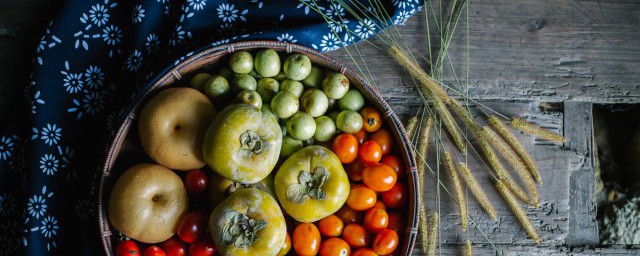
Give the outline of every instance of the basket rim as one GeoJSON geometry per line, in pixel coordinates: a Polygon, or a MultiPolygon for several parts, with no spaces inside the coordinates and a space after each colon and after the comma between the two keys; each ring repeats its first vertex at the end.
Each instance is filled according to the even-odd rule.
{"type": "Polygon", "coordinates": [[[365,79],[356,72],[336,59],[313,49],[292,43],[264,40],[251,40],[230,43],[216,46],[207,46],[198,51],[188,53],[182,57],[180,61],[168,66],[150,82],[145,91],[135,98],[129,108],[125,108],[128,112],[126,117],[120,124],[109,145],[106,157],[102,166],[98,191],[98,218],[102,244],[106,255],[112,255],[113,251],[110,237],[112,233],[109,226],[105,202],[105,185],[107,178],[111,176],[111,169],[117,158],[120,147],[126,138],[132,123],[136,115],[141,109],[141,105],[148,97],[170,79],[174,79],[173,83],[182,79],[182,75],[179,71],[205,56],[216,54],[230,54],[239,50],[253,50],[261,48],[270,48],[289,53],[298,52],[311,55],[324,61],[323,65],[327,65],[358,81],[361,87],[366,90],[365,97],[374,99],[373,103],[384,109],[384,118],[393,124],[388,126],[396,141],[396,145],[400,147],[401,155],[405,161],[410,193],[409,212],[401,213],[407,217],[408,224],[405,231],[406,237],[401,249],[403,255],[411,255],[416,241],[418,229],[418,200],[417,191],[419,193],[416,160],[406,131],[402,123],[390,106],[378,91],[365,79]]]}

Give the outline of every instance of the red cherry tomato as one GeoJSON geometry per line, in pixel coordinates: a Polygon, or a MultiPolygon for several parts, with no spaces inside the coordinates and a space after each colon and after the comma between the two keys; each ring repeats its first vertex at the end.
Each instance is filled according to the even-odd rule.
{"type": "Polygon", "coordinates": [[[176,237],[173,237],[163,242],[162,242],[161,246],[167,256],[185,256],[187,252],[187,250],[185,244],[176,237]]]}
{"type": "Polygon", "coordinates": [[[386,211],[381,209],[374,209],[376,208],[368,210],[366,214],[364,220],[364,226],[370,233],[376,234],[383,230],[387,228],[389,219],[386,211]]]}
{"type": "Polygon", "coordinates": [[[362,220],[362,212],[361,212],[354,210],[347,205],[345,203],[342,208],[335,213],[335,215],[339,217],[345,225],[352,223],[360,223],[362,220]]]}
{"type": "Polygon", "coordinates": [[[137,256],[141,255],[140,250],[138,246],[134,241],[130,240],[125,240],[118,244],[116,248],[116,256],[137,256]]]}
{"type": "Polygon", "coordinates": [[[377,201],[377,197],[376,192],[363,185],[356,185],[351,187],[346,203],[350,208],[358,211],[362,211],[367,210],[373,207],[377,201]]]}
{"type": "Polygon", "coordinates": [[[391,167],[396,173],[398,179],[401,179],[405,174],[404,163],[402,159],[396,155],[386,155],[381,159],[381,163],[385,164],[391,167]]]}
{"type": "Polygon", "coordinates": [[[194,243],[189,246],[189,254],[192,256],[209,256],[213,255],[216,251],[216,248],[213,241],[212,240],[211,235],[207,234],[204,234],[198,238],[194,243]]]}
{"type": "Polygon", "coordinates": [[[356,137],[351,134],[344,133],[337,136],[334,140],[332,150],[338,157],[343,164],[347,164],[351,163],[356,159],[358,152],[358,143],[356,137]]]}
{"type": "Polygon", "coordinates": [[[399,243],[399,239],[397,233],[390,229],[385,229],[376,235],[374,239],[372,247],[374,251],[378,254],[383,255],[389,254],[395,250],[399,243]]]}
{"type": "Polygon", "coordinates": [[[405,217],[401,214],[397,212],[389,212],[388,214],[389,218],[389,222],[388,223],[387,228],[393,230],[398,234],[402,234],[403,231],[404,233],[404,229],[406,224],[405,217]]]}
{"type": "Polygon", "coordinates": [[[369,138],[369,140],[376,141],[381,148],[383,154],[387,154],[390,153],[393,148],[394,141],[393,138],[392,134],[386,129],[381,129],[373,133],[369,138]]]}
{"type": "Polygon", "coordinates": [[[322,242],[320,247],[319,256],[346,256],[350,254],[350,246],[342,239],[336,237],[332,237],[322,242]]]}
{"type": "Polygon", "coordinates": [[[205,192],[207,184],[207,176],[202,170],[196,169],[188,172],[185,178],[185,185],[188,193],[192,196],[200,196],[205,192]]]}
{"type": "Polygon", "coordinates": [[[391,189],[382,193],[382,200],[388,207],[397,209],[405,207],[408,203],[409,198],[409,194],[407,186],[401,182],[397,182],[391,189]]]}
{"type": "Polygon", "coordinates": [[[143,256],[166,256],[165,252],[160,248],[156,246],[150,246],[144,251],[143,256]]]}
{"type": "Polygon", "coordinates": [[[368,135],[368,133],[363,129],[361,129],[361,130],[354,134],[358,142],[358,144],[363,144],[366,139],[368,135]]]}
{"type": "Polygon", "coordinates": [[[373,164],[377,163],[381,160],[382,156],[382,150],[381,148],[376,142],[372,141],[366,141],[360,146],[359,153],[359,157],[364,164],[373,164]]]}
{"type": "Polygon", "coordinates": [[[382,124],[382,122],[381,113],[376,109],[372,107],[365,107],[361,112],[362,117],[364,122],[363,129],[367,131],[368,132],[374,132],[381,128],[382,124]]]}
{"type": "Polygon", "coordinates": [[[362,180],[362,173],[363,171],[366,166],[358,157],[355,161],[350,164],[346,165],[345,170],[348,176],[349,180],[354,182],[358,182],[362,180]]]}
{"type": "Polygon", "coordinates": [[[387,208],[383,201],[379,200],[378,199],[372,208],[373,209],[381,209],[386,211],[387,209],[387,208]]]}
{"type": "Polygon", "coordinates": [[[367,248],[361,248],[357,250],[350,256],[377,256],[379,255],[372,250],[373,249],[367,248]]]}
{"type": "Polygon", "coordinates": [[[373,190],[377,192],[382,192],[390,190],[396,183],[397,177],[395,171],[390,167],[384,164],[379,164],[367,165],[363,172],[363,183],[368,187],[373,190]]]}
{"type": "Polygon", "coordinates": [[[358,224],[352,224],[347,225],[344,229],[342,236],[345,241],[352,247],[362,247],[366,246],[370,244],[371,240],[370,234],[367,232],[365,228],[358,224]]]}
{"type": "Polygon", "coordinates": [[[343,221],[337,216],[335,215],[330,215],[318,221],[317,224],[319,230],[321,235],[328,237],[335,237],[340,236],[344,227],[343,221]]]}
{"type": "Polygon", "coordinates": [[[204,212],[198,211],[194,212],[191,212],[184,216],[181,221],[178,227],[178,235],[182,241],[190,244],[197,240],[200,235],[206,230],[207,226],[207,218],[204,212]]]}
{"type": "Polygon", "coordinates": [[[293,247],[296,253],[297,254],[303,256],[312,256],[318,254],[320,247],[321,241],[321,237],[320,233],[318,229],[314,224],[310,223],[300,223],[295,229],[293,233],[293,247]]]}

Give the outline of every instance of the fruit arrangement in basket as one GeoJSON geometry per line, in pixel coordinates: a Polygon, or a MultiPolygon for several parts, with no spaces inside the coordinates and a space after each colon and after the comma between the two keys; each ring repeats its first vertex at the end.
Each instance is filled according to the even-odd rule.
{"type": "Polygon", "coordinates": [[[117,255],[394,255],[401,247],[409,198],[405,162],[395,149],[393,136],[384,123],[381,113],[357,90],[343,74],[314,65],[308,57],[302,54],[281,55],[272,49],[262,49],[255,52],[239,51],[230,56],[227,66],[216,70],[216,74],[200,73],[192,77],[188,86],[162,89],[144,105],[137,122],[141,146],[154,163],[131,163],[127,170],[118,177],[109,195],[107,211],[110,224],[124,238],[115,246],[117,255]]]}

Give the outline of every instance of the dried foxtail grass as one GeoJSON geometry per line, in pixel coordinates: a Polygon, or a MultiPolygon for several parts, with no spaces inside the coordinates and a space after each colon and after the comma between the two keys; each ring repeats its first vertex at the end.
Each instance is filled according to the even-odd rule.
{"type": "Polygon", "coordinates": [[[495,180],[495,185],[497,189],[513,212],[516,217],[532,240],[537,244],[540,244],[540,238],[538,233],[531,219],[527,215],[520,203],[503,181],[498,179],[499,180],[495,180]]]}
{"type": "Polygon", "coordinates": [[[527,188],[529,192],[529,201],[531,205],[536,207],[539,203],[539,197],[537,189],[534,181],[531,175],[526,166],[518,156],[508,144],[495,132],[491,128],[487,126],[483,126],[482,131],[485,136],[489,142],[493,145],[514,169],[527,188]]]}
{"type": "MultiPolygon", "coordinates": [[[[421,158],[418,162],[418,185],[419,205],[418,203],[419,211],[419,229],[421,240],[422,251],[426,254],[428,250],[428,245],[429,241],[427,219],[426,207],[424,204],[424,194],[423,190],[424,186],[424,181],[426,177],[426,164],[427,158],[430,139],[431,130],[433,126],[433,118],[428,117],[426,123],[421,129],[418,144],[418,157],[421,158]]],[[[417,128],[417,120],[415,125],[417,128]]]]}
{"type": "Polygon", "coordinates": [[[465,181],[468,187],[478,202],[487,214],[495,221],[497,220],[497,215],[495,210],[491,202],[488,198],[484,190],[480,185],[475,177],[472,175],[470,170],[466,164],[460,162],[459,166],[459,170],[461,175],[465,181]]]}
{"type": "Polygon", "coordinates": [[[456,202],[457,203],[460,214],[461,223],[463,231],[466,231],[468,226],[468,217],[467,204],[466,200],[464,196],[463,188],[459,178],[458,173],[455,166],[450,153],[445,151],[444,156],[444,165],[452,185],[456,202]]]}
{"type": "Polygon", "coordinates": [[[523,200],[528,202],[529,198],[524,191],[515,181],[505,169],[495,152],[491,147],[483,133],[480,127],[472,117],[468,111],[462,107],[459,102],[453,100],[449,103],[453,110],[463,122],[463,123],[472,133],[476,139],[491,168],[499,179],[503,179],[516,195],[523,200]]]}
{"type": "Polygon", "coordinates": [[[412,141],[416,131],[417,127],[417,118],[416,116],[412,116],[408,121],[406,127],[407,134],[410,142],[411,141],[412,141]]]}
{"type": "Polygon", "coordinates": [[[453,118],[450,112],[447,108],[445,104],[451,100],[442,87],[432,78],[396,44],[392,44],[388,50],[389,54],[415,78],[424,86],[418,88],[430,99],[441,118],[448,132],[452,138],[457,148],[462,152],[466,152],[466,145],[459,127],[453,118]]]}
{"type": "Polygon", "coordinates": [[[437,249],[438,245],[439,227],[439,214],[435,211],[431,216],[431,225],[430,227],[428,236],[429,236],[428,248],[427,255],[430,256],[435,256],[436,254],[437,249]]]}
{"type": "Polygon", "coordinates": [[[515,136],[511,133],[506,125],[495,115],[491,115],[488,119],[489,124],[500,134],[517,154],[524,163],[531,174],[531,176],[535,179],[537,183],[542,184],[542,180],[536,165],[533,159],[525,148],[515,136]]]}
{"type": "Polygon", "coordinates": [[[543,139],[554,142],[563,143],[567,141],[562,135],[549,131],[538,126],[530,123],[521,118],[513,117],[511,120],[511,125],[515,128],[523,132],[543,139]]]}
{"type": "Polygon", "coordinates": [[[464,245],[463,254],[465,256],[471,256],[473,255],[473,251],[471,243],[468,239],[464,245]]]}

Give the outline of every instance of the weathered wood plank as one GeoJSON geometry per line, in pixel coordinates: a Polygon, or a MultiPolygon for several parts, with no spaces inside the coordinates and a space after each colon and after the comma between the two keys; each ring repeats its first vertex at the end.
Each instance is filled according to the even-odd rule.
{"type": "Polygon", "coordinates": [[[580,161],[574,164],[571,170],[569,188],[570,188],[569,203],[569,233],[567,237],[567,244],[574,245],[581,245],[586,244],[595,245],[599,244],[598,228],[596,218],[595,172],[593,162],[594,155],[592,149],[593,138],[592,119],[592,104],[587,102],[576,102],[570,101],[564,103],[565,119],[565,137],[570,140],[567,144],[568,148],[576,152],[580,157],[580,161]]]}

